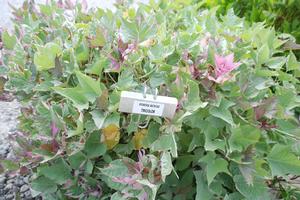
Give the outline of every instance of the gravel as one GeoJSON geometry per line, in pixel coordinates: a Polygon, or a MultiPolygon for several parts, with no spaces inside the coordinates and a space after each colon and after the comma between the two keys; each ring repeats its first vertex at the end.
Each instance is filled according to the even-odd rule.
{"type": "MultiPolygon", "coordinates": [[[[15,100],[10,102],[6,101],[0,101],[0,156],[0,160],[7,159],[13,160],[15,157],[14,153],[12,150],[10,142],[8,139],[8,135],[16,133],[18,121],[17,118],[20,112],[20,104],[15,100]]],[[[0,174],[0,200],[13,200],[17,199],[24,200],[36,199],[31,197],[30,187],[28,183],[32,175],[28,174],[23,176],[19,174],[11,172],[9,173],[7,172],[0,174]]]]}
{"type": "MultiPolygon", "coordinates": [[[[0,101],[0,142],[6,139],[8,135],[15,132],[17,127],[17,118],[20,112],[20,104],[16,101],[18,100],[14,100],[10,102],[2,101],[0,101]]],[[[4,142],[0,147],[0,155],[3,155],[4,151],[8,149],[9,144],[4,142]]]]}
{"type": "MultiPolygon", "coordinates": [[[[13,172],[8,172],[0,174],[0,200],[13,200],[17,199],[24,200],[36,199],[38,198],[33,198],[30,191],[29,181],[31,177],[31,174],[21,175],[17,173],[13,172]]],[[[10,145],[7,145],[7,143],[3,144],[3,142],[8,142],[4,140],[3,139],[0,143],[0,148],[1,148],[5,147],[5,151],[1,151],[0,154],[1,159],[8,159],[8,155],[13,155],[13,152],[10,145]]],[[[0,106],[0,110],[2,109],[0,106]]]]}

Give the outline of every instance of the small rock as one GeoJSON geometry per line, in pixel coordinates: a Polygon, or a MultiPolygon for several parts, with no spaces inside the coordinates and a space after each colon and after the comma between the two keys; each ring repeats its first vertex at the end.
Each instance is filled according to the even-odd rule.
{"type": "Polygon", "coordinates": [[[5,187],[4,183],[0,183],[0,189],[3,189],[5,187]]]}
{"type": "Polygon", "coordinates": [[[5,197],[6,200],[13,200],[14,199],[14,195],[12,194],[7,194],[5,197]]]}
{"type": "Polygon", "coordinates": [[[15,181],[14,179],[9,179],[8,181],[7,179],[7,184],[12,183],[16,182],[15,181]]]}
{"type": "Polygon", "coordinates": [[[25,176],[23,179],[24,182],[28,184],[29,184],[30,176],[25,176]]]}
{"type": "Polygon", "coordinates": [[[5,142],[7,143],[2,143],[0,147],[0,149],[6,150],[9,149],[9,143],[5,142]]]}
{"type": "Polygon", "coordinates": [[[30,190],[29,190],[24,193],[26,198],[29,199],[33,198],[32,197],[30,190]]]}
{"type": "Polygon", "coordinates": [[[12,191],[13,186],[14,185],[10,183],[6,185],[4,189],[5,193],[8,193],[11,189],[12,191]]]}
{"type": "Polygon", "coordinates": [[[24,185],[20,188],[20,192],[23,193],[27,191],[28,189],[29,191],[29,186],[28,185],[24,185]]]}
{"type": "Polygon", "coordinates": [[[17,179],[15,183],[16,186],[21,187],[23,184],[24,186],[24,181],[21,179],[17,179]]]}
{"type": "Polygon", "coordinates": [[[9,151],[4,150],[0,150],[0,156],[4,159],[5,159],[8,152],[9,151]]]}
{"type": "Polygon", "coordinates": [[[16,193],[20,190],[19,189],[15,184],[12,189],[13,194],[14,193],[16,193]]]}
{"type": "Polygon", "coordinates": [[[6,177],[4,176],[0,176],[0,183],[4,183],[6,179],[6,177]]]}
{"type": "Polygon", "coordinates": [[[6,155],[7,159],[14,160],[16,157],[13,152],[14,151],[11,151],[6,155]]]}

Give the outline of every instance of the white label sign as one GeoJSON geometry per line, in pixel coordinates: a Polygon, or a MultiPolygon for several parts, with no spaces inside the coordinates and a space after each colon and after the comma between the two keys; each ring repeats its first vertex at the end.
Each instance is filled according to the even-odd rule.
{"type": "Polygon", "coordinates": [[[166,117],[170,119],[173,118],[176,111],[177,106],[178,102],[176,98],[172,97],[162,96],[154,96],[149,94],[143,95],[143,93],[124,91],[122,91],[119,106],[119,111],[122,112],[127,113],[131,113],[156,116],[162,117],[166,117]]]}
{"type": "Polygon", "coordinates": [[[164,104],[152,102],[140,101],[134,101],[132,112],[132,113],[148,115],[157,116],[162,116],[164,108],[164,104]]]}

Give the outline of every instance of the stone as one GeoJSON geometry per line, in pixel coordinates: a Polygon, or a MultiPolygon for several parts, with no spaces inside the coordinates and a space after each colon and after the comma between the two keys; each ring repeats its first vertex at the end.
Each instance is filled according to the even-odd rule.
{"type": "Polygon", "coordinates": [[[16,157],[14,153],[12,152],[14,151],[10,151],[7,155],[7,157],[6,155],[7,159],[13,160],[17,158],[16,157]]]}
{"type": "Polygon", "coordinates": [[[24,185],[24,181],[22,179],[18,179],[15,181],[15,185],[19,187],[22,187],[20,186],[24,185]]]}
{"type": "Polygon", "coordinates": [[[6,200],[13,200],[14,199],[14,195],[12,194],[7,194],[5,197],[6,200]]]}
{"type": "Polygon", "coordinates": [[[18,130],[14,127],[11,127],[9,130],[10,133],[13,133],[17,131],[18,130]]]}
{"type": "Polygon", "coordinates": [[[7,150],[3,149],[0,149],[0,157],[5,158],[7,153],[7,150]]]}
{"type": "Polygon", "coordinates": [[[11,191],[13,187],[13,185],[14,184],[10,183],[6,185],[4,189],[5,193],[9,193],[10,189],[11,191]]]}
{"type": "Polygon", "coordinates": [[[16,182],[15,181],[14,179],[8,179],[7,182],[7,184],[12,183],[16,182]]]}
{"type": "Polygon", "coordinates": [[[31,176],[25,176],[23,179],[23,180],[25,183],[29,183],[30,177],[31,176]]]}
{"type": "Polygon", "coordinates": [[[32,199],[32,196],[30,190],[29,190],[25,192],[25,195],[26,199],[32,199]]]}
{"type": "Polygon", "coordinates": [[[16,193],[20,190],[19,189],[15,184],[12,189],[13,194],[14,193],[16,193]]]}
{"type": "Polygon", "coordinates": [[[28,189],[29,191],[29,186],[28,185],[24,185],[20,188],[20,192],[23,193],[27,191],[28,189]]]}
{"type": "Polygon", "coordinates": [[[4,183],[6,179],[6,178],[7,177],[3,176],[1,177],[0,178],[0,183],[4,183]]]}

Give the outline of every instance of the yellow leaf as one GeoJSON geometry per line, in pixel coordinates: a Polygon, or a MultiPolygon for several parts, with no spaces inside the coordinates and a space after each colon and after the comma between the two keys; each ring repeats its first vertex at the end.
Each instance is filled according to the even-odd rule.
{"type": "Polygon", "coordinates": [[[136,150],[138,150],[142,148],[143,146],[143,140],[145,136],[147,133],[147,129],[143,129],[139,131],[135,133],[135,134],[132,139],[134,145],[136,150]]]}
{"type": "Polygon", "coordinates": [[[114,124],[111,124],[106,127],[102,129],[102,139],[103,141],[106,145],[108,149],[111,149],[119,143],[120,136],[120,132],[118,127],[114,124]]]}

